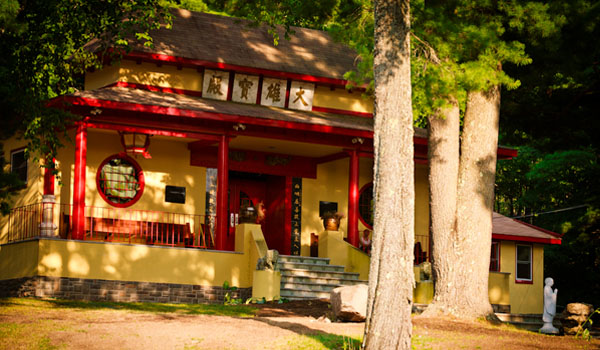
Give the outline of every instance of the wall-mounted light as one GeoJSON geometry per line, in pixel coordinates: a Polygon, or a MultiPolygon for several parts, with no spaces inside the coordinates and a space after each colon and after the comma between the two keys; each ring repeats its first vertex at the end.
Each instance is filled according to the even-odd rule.
{"type": "Polygon", "coordinates": [[[246,127],[244,124],[240,123],[239,123],[233,126],[233,128],[234,130],[239,131],[243,131],[247,128],[246,127]]]}
{"type": "Polygon", "coordinates": [[[141,133],[129,132],[119,132],[121,141],[126,153],[136,155],[141,154],[145,158],[150,160],[151,156],[148,152],[150,141],[150,135],[141,133]]]}
{"type": "Polygon", "coordinates": [[[359,144],[363,144],[364,140],[364,139],[360,137],[356,137],[352,139],[352,143],[354,144],[359,143],[359,144]]]}
{"type": "Polygon", "coordinates": [[[91,114],[95,116],[96,115],[98,115],[102,113],[102,110],[98,108],[95,108],[91,110],[90,113],[91,114]]]}

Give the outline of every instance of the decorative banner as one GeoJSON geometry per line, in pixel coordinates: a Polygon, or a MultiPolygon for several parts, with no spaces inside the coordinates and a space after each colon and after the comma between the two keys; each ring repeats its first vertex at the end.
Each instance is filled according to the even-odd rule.
{"type": "Polygon", "coordinates": [[[288,107],[291,109],[301,110],[305,110],[309,111],[312,110],[313,99],[314,93],[314,83],[309,83],[296,81],[292,81],[290,90],[288,107]]]}
{"type": "Polygon", "coordinates": [[[202,97],[226,101],[227,99],[229,79],[229,72],[210,70],[206,69],[204,72],[203,86],[202,97]]]}
{"type": "Polygon", "coordinates": [[[261,102],[260,104],[265,106],[284,107],[286,95],[287,81],[285,80],[270,78],[264,78],[263,81],[261,93],[261,102]]]}
{"type": "Polygon", "coordinates": [[[301,251],[301,219],[302,187],[302,178],[292,178],[292,194],[291,199],[292,203],[291,232],[291,255],[300,255],[301,251]]]}
{"type": "Polygon", "coordinates": [[[235,75],[233,87],[232,100],[236,102],[246,103],[251,104],[255,104],[256,102],[258,92],[259,78],[258,76],[246,75],[236,73],[235,75]]]}

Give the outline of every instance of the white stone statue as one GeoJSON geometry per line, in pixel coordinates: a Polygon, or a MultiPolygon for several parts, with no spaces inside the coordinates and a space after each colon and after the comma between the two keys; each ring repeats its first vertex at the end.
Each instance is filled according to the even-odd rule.
{"type": "Polygon", "coordinates": [[[553,320],[555,316],[556,312],[556,308],[557,296],[558,289],[552,289],[554,282],[552,278],[549,277],[545,279],[544,296],[544,310],[543,314],[542,319],[544,323],[543,327],[538,330],[542,333],[549,334],[558,334],[559,330],[553,326],[553,320]]]}

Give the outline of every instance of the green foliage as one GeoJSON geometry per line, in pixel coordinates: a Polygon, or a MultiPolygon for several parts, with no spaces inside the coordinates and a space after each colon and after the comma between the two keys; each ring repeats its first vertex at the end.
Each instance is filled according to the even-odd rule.
{"type": "Polygon", "coordinates": [[[233,298],[231,293],[238,290],[238,288],[234,286],[230,286],[228,281],[224,281],[223,285],[222,286],[223,290],[225,290],[224,299],[224,305],[240,305],[244,303],[244,301],[240,298],[233,298]]]}
{"type": "Polygon", "coordinates": [[[66,139],[66,129],[77,118],[66,112],[46,107],[48,100],[83,89],[83,76],[87,70],[101,68],[105,60],[118,59],[121,52],[129,50],[131,43],[138,42],[148,46],[152,44],[148,31],[159,27],[161,23],[168,25],[170,18],[165,2],[161,0],[122,1],[118,0],[39,0],[21,1],[10,0],[0,2],[0,79],[3,83],[0,87],[0,140],[19,133],[28,141],[29,155],[47,158],[43,164],[50,164],[62,144],[60,140],[66,139]]]}
{"type": "Polygon", "coordinates": [[[592,327],[593,323],[592,317],[596,314],[600,314],[600,309],[595,309],[589,316],[587,319],[578,330],[576,334],[575,333],[575,338],[581,337],[581,338],[585,340],[590,341],[593,339],[590,333],[589,329],[592,327]]]}

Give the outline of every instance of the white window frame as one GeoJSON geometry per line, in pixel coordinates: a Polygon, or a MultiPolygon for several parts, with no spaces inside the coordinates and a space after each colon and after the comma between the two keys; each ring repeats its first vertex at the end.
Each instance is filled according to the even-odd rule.
{"type": "Polygon", "coordinates": [[[516,244],[515,251],[515,280],[518,282],[532,282],[533,280],[533,247],[532,245],[522,244],[516,244]],[[518,273],[518,269],[519,263],[529,263],[529,278],[519,278],[518,273]],[[525,247],[529,249],[529,258],[527,262],[522,260],[518,260],[519,253],[518,255],[519,246],[520,247],[525,247]]]}

